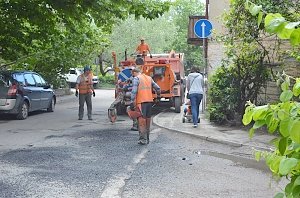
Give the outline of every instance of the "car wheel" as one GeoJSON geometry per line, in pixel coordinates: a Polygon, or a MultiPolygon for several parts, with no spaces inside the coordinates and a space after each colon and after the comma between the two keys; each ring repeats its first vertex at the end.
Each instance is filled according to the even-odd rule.
{"type": "Polygon", "coordinates": [[[26,119],[28,117],[29,107],[27,102],[23,101],[23,102],[20,107],[18,113],[16,117],[18,118],[16,119],[22,120],[26,119]]]}
{"type": "Polygon", "coordinates": [[[50,103],[48,109],[47,107],[47,112],[54,112],[55,106],[55,100],[53,97],[50,103]]]}

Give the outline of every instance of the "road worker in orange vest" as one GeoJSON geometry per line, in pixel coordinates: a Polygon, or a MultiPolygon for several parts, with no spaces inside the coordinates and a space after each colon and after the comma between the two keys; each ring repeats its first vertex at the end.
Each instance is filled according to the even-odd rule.
{"type": "Polygon", "coordinates": [[[77,98],[79,94],[79,107],[78,120],[82,120],[83,119],[84,109],[84,103],[86,103],[87,107],[87,111],[88,119],[91,120],[92,120],[92,101],[91,96],[95,97],[95,92],[93,86],[91,71],[90,67],[89,66],[85,66],[84,69],[84,73],[79,76],[78,76],[75,89],[76,89],[75,95],[77,98]],[[79,89],[79,93],[78,91],[79,89]]]}
{"type": "Polygon", "coordinates": [[[151,77],[144,74],[141,74],[140,70],[138,68],[134,68],[132,71],[132,75],[134,76],[133,81],[133,85],[131,95],[131,100],[130,109],[140,111],[141,115],[138,119],[139,140],[138,143],[142,145],[149,144],[149,139],[152,111],[153,102],[152,89],[156,90],[158,101],[160,98],[160,87],[155,83],[151,77]]]}
{"type": "Polygon", "coordinates": [[[151,58],[152,56],[150,50],[150,48],[148,44],[144,42],[146,41],[145,40],[142,36],[142,38],[140,38],[140,42],[142,42],[137,46],[136,50],[136,54],[141,54],[143,56],[147,56],[148,51],[150,55],[151,58]]]}

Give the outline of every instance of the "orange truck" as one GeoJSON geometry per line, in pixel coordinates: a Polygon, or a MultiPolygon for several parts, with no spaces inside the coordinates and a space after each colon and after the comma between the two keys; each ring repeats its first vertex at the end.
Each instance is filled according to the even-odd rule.
{"type": "MultiPolygon", "coordinates": [[[[149,76],[160,86],[161,90],[161,102],[169,102],[169,106],[173,107],[176,113],[181,113],[181,107],[184,102],[185,90],[185,83],[184,66],[183,62],[184,54],[182,53],[175,53],[173,50],[172,53],[147,55],[146,56],[138,55],[133,58],[128,58],[125,52],[125,61],[120,61],[117,66],[117,60],[115,52],[112,54],[114,62],[115,80],[116,85],[115,94],[115,100],[112,104],[108,110],[108,116],[113,123],[117,115],[126,114],[126,108],[130,103],[130,97],[131,89],[130,84],[132,80],[131,71],[134,67],[139,67],[142,72],[149,76]]],[[[153,98],[156,99],[157,95],[153,92],[153,98]]]]}
{"type": "MultiPolygon", "coordinates": [[[[174,107],[176,113],[180,113],[182,104],[184,103],[185,89],[185,83],[184,66],[183,62],[184,54],[181,53],[175,54],[152,54],[152,57],[148,56],[144,56],[144,63],[145,64],[141,65],[142,72],[152,77],[153,80],[160,86],[161,90],[161,98],[166,99],[163,101],[169,101],[171,107],[174,107]]],[[[154,99],[156,96],[154,94],[154,99]]]]}

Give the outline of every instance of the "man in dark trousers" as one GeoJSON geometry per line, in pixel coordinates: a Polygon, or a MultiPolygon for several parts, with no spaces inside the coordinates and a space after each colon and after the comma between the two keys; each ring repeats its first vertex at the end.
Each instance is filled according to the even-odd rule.
{"type": "Polygon", "coordinates": [[[131,104],[130,106],[131,110],[135,110],[135,109],[141,112],[141,116],[138,119],[139,140],[138,143],[142,145],[149,144],[149,138],[151,121],[152,111],[153,102],[152,89],[155,89],[157,94],[157,98],[160,99],[160,87],[155,83],[151,77],[144,74],[141,74],[140,70],[138,68],[134,68],[132,71],[132,75],[134,76],[133,81],[133,85],[131,95],[131,104]]]}
{"type": "Polygon", "coordinates": [[[79,104],[78,120],[82,120],[83,119],[84,109],[84,104],[86,101],[87,107],[87,111],[88,119],[91,120],[92,120],[92,102],[91,95],[93,95],[95,97],[94,87],[93,89],[92,75],[90,74],[90,70],[91,70],[89,66],[85,66],[84,69],[84,73],[79,76],[78,76],[75,89],[76,89],[75,95],[77,98],[79,93],[79,104]]]}

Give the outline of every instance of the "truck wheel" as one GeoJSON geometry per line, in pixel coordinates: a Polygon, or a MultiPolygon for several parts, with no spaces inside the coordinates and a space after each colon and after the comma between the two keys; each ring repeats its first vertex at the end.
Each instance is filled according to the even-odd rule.
{"type": "Polygon", "coordinates": [[[178,113],[182,112],[181,111],[181,97],[174,97],[175,112],[178,113]]]}
{"type": "Polygon", "coordinates": [[[20,107],[18,113],[16,117],[18,120],[23,120],[27,118],[28,117],[29,107],[27,102],[25,101],[24,100],[20,107]]]}

